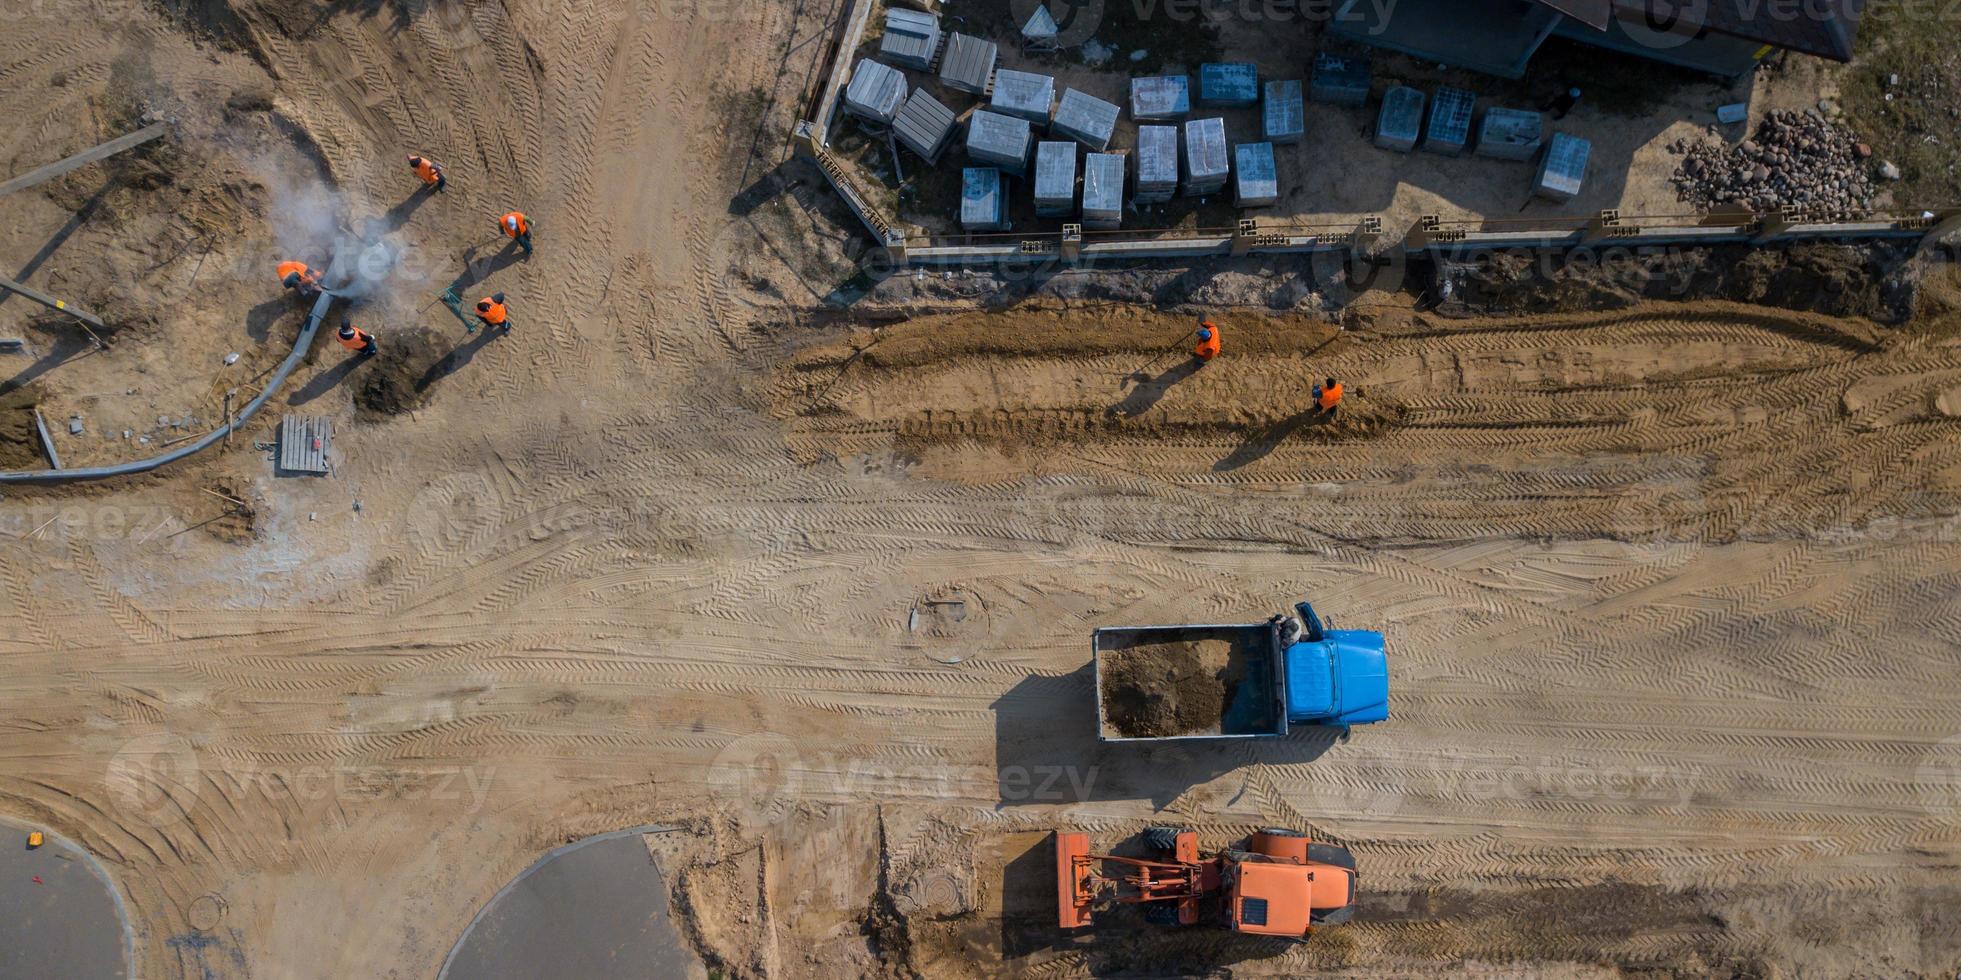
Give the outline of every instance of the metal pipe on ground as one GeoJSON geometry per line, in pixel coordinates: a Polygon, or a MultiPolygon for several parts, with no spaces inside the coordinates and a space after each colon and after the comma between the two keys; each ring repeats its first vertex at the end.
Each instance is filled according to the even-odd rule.
{"type": "Polygon", "coordinates": [[[291,352],[281,363],[259,394],[241,409],[237,418],[207,433],[196,441],[166,453],[145,459],[106,466],[60,470],[30,471],[0,471],[0,484],[58,483],[79,480],[100,479],[146,472],[194,454],[221,440],[228,433],[248,421],[269,399],[304,358],[320,326],[325,320],[336,297],[330,293],[322,293],[316,300],[291,352]]]}
{"type": "Polygon", "coordinates": [[[168,122],[159,122],[29,172],[0,184],[0,196],[24,189],[160,137],[170,128],[168,122]]]}

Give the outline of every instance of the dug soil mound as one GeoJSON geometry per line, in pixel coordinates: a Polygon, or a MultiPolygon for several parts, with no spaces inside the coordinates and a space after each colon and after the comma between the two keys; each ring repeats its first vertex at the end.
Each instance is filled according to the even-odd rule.
{"type": "Polygon", "coordinates": [[[1448,315],[1473,316],[1620,309],[1651,300],[1724,300],[1836,316],[1859,316],[1883,323],[1903,323],[1911,314],[1920,274],[1916,243],[1876,242],[1867,244],[1803,243],[1780,247],[1729,245],[1707,248],[1611,248],[1565,255],[1501,251],[1436,265],[1430,295],[1443,298],[1437,312],[1448,315]]]}
{"type": "Polygon", "coordinates": [[[1102,652],[1104,717],[1123,737],[1144,738],[1222,733],[1221,723],[1244,675],[1243,660],[1234,656],[1234,645],[1230,640],[1209,638],[1137,644],[1102,652]]]}

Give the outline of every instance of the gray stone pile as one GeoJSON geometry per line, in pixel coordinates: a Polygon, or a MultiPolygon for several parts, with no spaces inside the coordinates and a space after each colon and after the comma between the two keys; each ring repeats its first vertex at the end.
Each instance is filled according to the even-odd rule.
{"type": "Polygon", "coordinates": [[[1753,136],[1732,147],[1719,142],[1678,140],[1670,149],[1683,157],[1673,177],[1681,198],[1700,209],[1736,203],[1760,212],[1794,208],[1818,215],[1835,215],[1869,209],[1874,199],[1869,150],[1815,112],[1778,111],[1768,114],[1753,136]]]}

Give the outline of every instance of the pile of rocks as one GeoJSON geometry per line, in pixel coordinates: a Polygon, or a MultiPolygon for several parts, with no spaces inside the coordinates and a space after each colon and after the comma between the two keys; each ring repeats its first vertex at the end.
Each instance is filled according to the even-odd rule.
{"type": "Polygon", "coordinates": [[[1753,137],[1733,147],[1718,142],[1678,140],[1670,149],[1685,156],[1673,177],[1681,199],[1703,209],[1726,203],[1740,204],[1761,212],[1795,207],[1817,216],[1841,215],[1870,208],[1875,193],[1868,171],[1870,150],[1833,126],[1820,113],[1781,111],[1768,114],[1753,137]]]}

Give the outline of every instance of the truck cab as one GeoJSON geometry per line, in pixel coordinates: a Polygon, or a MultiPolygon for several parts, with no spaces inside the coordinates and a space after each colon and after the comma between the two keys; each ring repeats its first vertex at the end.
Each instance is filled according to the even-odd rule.
{"type": "Polygon", "coordinates": [[[1289,723],[1346,726],[1383,721],[1388,715],[1388,678],[1383,634],[1369,630],[1339,630],[1326,628],[1308,602],[1296,606],[1303,629],[1300,636],[1287,645],[1284,655],[1286,710],[1289,723]]]}

